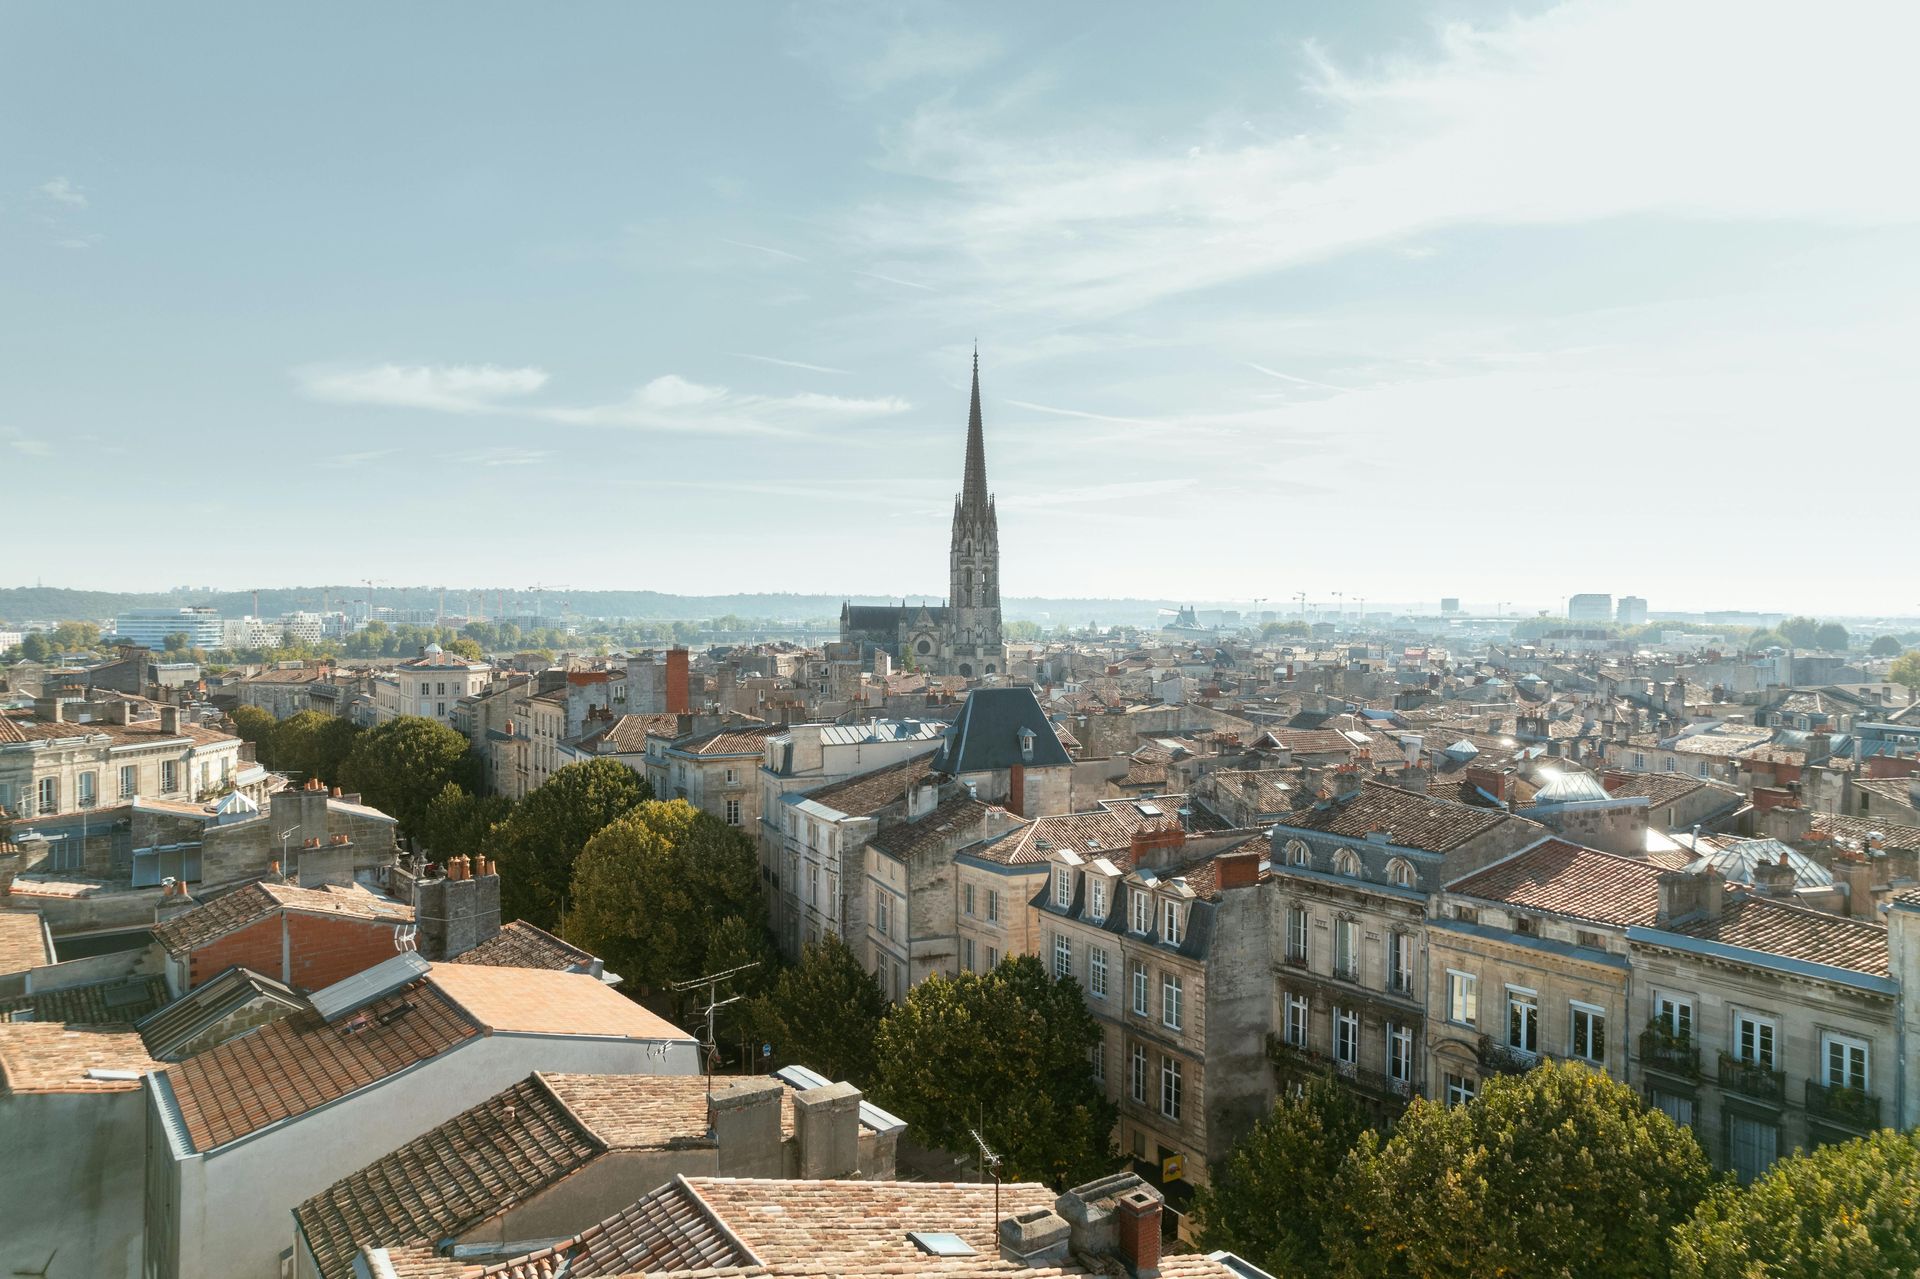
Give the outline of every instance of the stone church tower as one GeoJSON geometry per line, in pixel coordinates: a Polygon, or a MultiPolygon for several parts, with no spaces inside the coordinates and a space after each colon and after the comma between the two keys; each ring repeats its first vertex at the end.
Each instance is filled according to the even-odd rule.
{"type": "Polygon", "coordinates": [[[1005,668],[1000,595],[1000,565],[996,505],[987,488],[979,379],[978,349],[974,354],[970,410],[962,488],[955,501],[950,548],[950,587],[946,623],[949,672],[972,677],[1002,674],[1005,668]]]}

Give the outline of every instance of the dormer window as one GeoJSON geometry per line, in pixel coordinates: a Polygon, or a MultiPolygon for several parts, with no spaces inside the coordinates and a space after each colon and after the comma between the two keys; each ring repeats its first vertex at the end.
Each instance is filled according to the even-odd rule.
{"type": "Polygon", "coordinates": [[[1030,727],[1022,727],[1018,732],[1022,761],[1031,762],[1034,756],[1034,746],[1036,735],[1030,727]]]}
{"type": "Polygon", "coordinates": [[[1131,927],[1133,932],[1143,935],[1150,934],[1152,926],[1152,908],[1150,892],[1142,887],[1133,891],[1131,901],[1131,927]]]}
{"type": "Polygon", "coordinates": [[[1403,859],[1396,858],[1388,864],[1388,881],[1395,886],[1411,888],[1414,884],[1414,872],[1411,864],[1403,859]]]}
{"type": "Polygon", "coordinates": [[[1169,945],[1178,945],[1181,939],[1182,917],[1182,906],[1174,901],[1167,901],[1163,903],[1162,928],[1162,941],[1169,945]]]}
{"type": "Polygon", "coordinates": [[[1298,839],[1289,839],[1285,846],[1287,865],[1303,867],[1308,865],[1310,854],[1309,846],[1303,841],[1298,839]]]}
{"type": "Polygon", "coordinates": [[[1341,849],[1335,855],[1333,864],[1335,873],[1343,876],[1352,877],[1359,877],[1361,873],[1361,865],[1357,856],[1349,850],[1341,849]]]}
{"type": "Polygon", "coordinates": [[[1094,922],[1103,922],[1107,914],[1107,885],[1105,880],[1098,876],[1090,876],[1089,881],[1090,894],[1089,915],[1094,922]]]}
{"type": "Polygon", "coordinates": [[[1060,867],[1055,870],[1054,881],[1054,903],[1058,909],[1065,910],[1070,906],[1072,898],[1072,871],[1065,867],[1060,867]]]}

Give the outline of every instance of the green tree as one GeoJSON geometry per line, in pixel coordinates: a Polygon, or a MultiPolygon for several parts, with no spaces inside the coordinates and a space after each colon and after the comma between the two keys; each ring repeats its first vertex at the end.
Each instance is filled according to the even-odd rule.
{"type": "Polygon", "coordinates": [[[53,630],[50,637],[52,645],[59,651],[84,650],[91,649],[99,645],[101,637],[100,627],[92,623],[68,621],[59,623],[53,630]]]}
{"type": "Polygon", "coordinates": [[[303,780],[314,777],[329,785],[338,784],[359,732],[350,722],[321,711],[305,710],[277,723],[272,732],[271,742],[275,768],[303,780]]]}
{"type": "Polygon", "coordinates": [[[255,758],[262,765],[271,769],[279,769],[273,747],[273,733],[278,723],[271,714],[263,709],[248,705],[235,706],[231,716],[240,739],[255,744],[255,758]]]}
{"type": "Polygon", "coordinates": [[[1673,1273],[1683,1279],[1824,1279],[1828,1276],[1911,1276],[1920,1273],[1920,1135],[1883,1130],[1873,1136],[1796,1153],[1778,1162],[1749,1188],[1723,1184],[1699,1206],[1692,1219],[1672,1232],[1673,1273]]]}
{"type": "Polygon", "coordinates": [[[464,736],[432,719],[402,715],[358,734],[340,771],[340,786],[360,793],[366,803],[396,817],[402,838],[417,834],[428,803],[452,780],[467,789],[477,789],[478,765],[464,736]]]}
{"type": "Polygon", "coordinates": [[[490,835],[496,825],[506,820],[513,807],[511,800],[503,796],[483,796],[471,794],[456,782],[449,781],[429,803],[423,816],[419,836],[422,843],[442,862],[454,856],[492,847],[490,835]]]}
{"type": "Polygon", "coordinates": [[[1028,620],[1021,619],[1003,623],[1003,638],[1006,642],[1027,643],[1038,641],[1042,635],[1042,630],[1038,624],[1028,620]]]}
{"type": "Polygon", "coordinates": [[[1907,687],[1910,701],[1920,694],[1920,648],[1903,654],[1892,663],[1889,672],[1889,680],[1907,687]]]}
{"type": "Polygon", "coordinates": [[[1806,616],[1795,616],[1785,620],[1776,628],[1780,634],[1791,646],[1800,648],[1811,647],[1815,645],[1820,624],[1817,619],[1806,616]]]}
{"type": "Polygon", "coordinates": [[[1381,1279],[1478,1279],[1487,1275],[1586,1276],[1604,1258],[1604,1274],[1628,1279],[1669,1274],[1668,1233],[1690,1217],[1711,1183],[1710,1167],[1690,1131],[1644,1105],[1632,1089],[1582,1065],[1547,1062],[1524,1075],[1490,1078],[1477,1099],[1456,1107],[1416,1100],[1384,1143],[1373,1133],[1362,1134],[1341,1177],[1328,1234],[1337,1273],[1381,1279]]]}
{"type": "Polygon", "coordinates": [[[1835,652],[1845,652],[1850,644],[1850,634],[1846,627],[1836,622],[1828,622],[1821,625],[1815,633],[1814,642],[1817,648],[1835,652]]]}
{"type": "Polygon", "coordinates": [[[460,637],[450,639],[443,645],[444,651],[476,661],[484,658],[484,652],[478,642],[470,638],[460,637]]]}
{"type": "Polygon", "coordinates": [[[1899,655],[1902,651],[1902,644],[1896,636],[1889,634],[1884,634],[1875,638],[1869,648],[1869,655],[1875,657],[1891,657],[1899,655]]]}
{"type": "Polygon", "coordinates": [[[488,845],[501,867],[503,908],[505,918],[523,918],[543,928],[554,930],[560,921],[562,897],[568,892],[576,859],[596,834],[652,796],[647,782],[623,763],[607,759],[594,759],[564,766],[521,800],[493,833],[488,845]]]}
{"type": "MultiPolygon", "coordinates": [[[[751,842],[737,829],[681,800],[648,800],[594,834],[575,862],[565,937],[602,958],[631,982],[658,992],[672,982],[712,972],[713,947],[724,920],[761,918],[757,859],[751,842]]],[[[678,995],[672,1000],[676,1016],[684,1014],[687,1001],[678,995]]]]}
{"type": "Polygon", "coordinates": [[[968,1128],[976,1124],[990,1146],[1003,1157],[1002,1175],[1008,1180],[1043,1181],[1060,1188],[1110,1173],[1117,1161],[1110,1140],[1117,1113],[1092,1078],[1091,1057],[1102,1037],[1075,981],[1054,982],[1036,957],[1008,958],[990,973],[963,972],[954,980],[936,976],[921,982],[883,1019],[876,1040],[877,1096],[911,1125],[919,1141],[956,1151],[972,1150],[968,1128]]]}
{"type": "Polygon", "coordinates": [[[164,650],[170,654],[177,654],[182,653],[190,646],[191,638],[187,632],[182,631],[170,632],[164,636],[163,643],[164,650]]]}
{"type": "Polygon", "coordinates": [[[45,633],[36,631],[25,634],[19,649],[19,655],[26,660],[37,662],[47,662],[53,655],[53,649],[45,633]]]}
{"type": "Polygon", "coordinates": [[[1366,1112],[1349,1089],[1328,1075],[1320,1075],[1280,1101],[1236,1146],[1195,1198],[1202,1248],[1230,1250],[1273,1274],[1298,1279],[1324,1279],[1333,1274],[1322,1235],[1327,1206],[1335,1202],[1336,1185],[1355,1142],[1371,1128],[1366,1112]]]}
{"type": "Polygon", "coordinates": [[[847,1080],[867,1089],[876,1081],[875,1042],[879,1026],[889,1004],[877,980],[863,966],[858,956],[835,934],[829,931],[822,942],[805,945],[799,964],[779,971],[768,993],[751,1001],[747,1018],[757,1040],[772,1045],[772,1067],[801,1063],[835,1080],[847,1080]]]}
{"type": "Polygon", "coordinates": [[[1747,636],[1743,643],[1744,651],[1751,652],[1762,652],[1771,647],[1787,648],[1790,644],[1786,637],[1776,630],[1761,629],[1753,632],[1747,636]]]}

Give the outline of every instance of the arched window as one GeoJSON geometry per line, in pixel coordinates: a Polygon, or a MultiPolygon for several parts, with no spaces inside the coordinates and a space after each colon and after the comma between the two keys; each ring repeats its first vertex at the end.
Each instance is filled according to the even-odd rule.
{"type": "Polygon", "coordinates": [[[1361,865],[1357,856],[1349,850],[1341,849],[1335,853],[1333,864],[1335,873],[1345,876],[1356,877],[1361,876],[1361,865]]]}
{"type": "Polygon", "coordinates": [[[958,673],[963,677],[971,677],[973,673],[971,664],[967,663],[961,663],[958,669],[958,673]]]}
{"type": "Polygon", "coordinates": [[[985,674],[990,676],[996,674],[996,666],[992,663],[988,663],[985,667],[985,674]]]}
{"type": "Polygon", "coordinates": [[[1285,846],[1287,863],[1292,866],[1304,866],[1308,865],[1310,854],[1309,846],[1303,841],[1297,838],[1288,840],[1285,846]]]}
{"type": "Polygon", "coordinates": [[[1398,886],[1412,888],[1415,884],[1414,870],[1410,863],[1400,858],[1395,858],[1388,865],[1388,879],[1391,884],[1398,886]]]}

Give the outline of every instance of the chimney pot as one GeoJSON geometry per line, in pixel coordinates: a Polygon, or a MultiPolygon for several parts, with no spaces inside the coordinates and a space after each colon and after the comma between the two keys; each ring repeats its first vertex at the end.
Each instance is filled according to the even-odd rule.
{"type": "Polygon", "coordinates": [[[1120,1196],[1116,1205],[1119,1251],[1121,1259],[1135,1279],[1154,1279],[1158,1276],[1161,1245],[1162,1199],[1144,1185],[1120,1196]]]}

